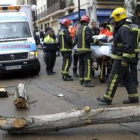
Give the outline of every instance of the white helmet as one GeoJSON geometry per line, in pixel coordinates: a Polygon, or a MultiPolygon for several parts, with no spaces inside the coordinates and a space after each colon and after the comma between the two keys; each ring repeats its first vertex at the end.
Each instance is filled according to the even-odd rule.
{"type": "Polygon", "coordinates": [[[130,13],[129,14],[128,12],[126,21],[130,23],[132,23],[135,18],[134,14],[130,13]]]}

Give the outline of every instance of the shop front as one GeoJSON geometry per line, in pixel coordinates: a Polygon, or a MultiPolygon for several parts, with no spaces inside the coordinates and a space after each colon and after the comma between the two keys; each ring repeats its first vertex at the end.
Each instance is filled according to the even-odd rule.
{"type": "Polygon", "coordinates": [[[112,11],[115,9],[97,9],[97,19],[99,23],[100,21],[100,23],[105,21],[109,19],[112,13],[112,11]]]}
{"type": "MultiPolygon", "coordinates": [[[[77,12],[70,14],[59,18],[58,21],[59,23],[63,22],[61,21],[66,18],[72,20],[73,26],[75,26],[75,25],[79,20],[78,12],[77,12]]],[[[84,15],[86,15],[86,10],[84,9],[80,9],[80,17],[84,15]]]]}

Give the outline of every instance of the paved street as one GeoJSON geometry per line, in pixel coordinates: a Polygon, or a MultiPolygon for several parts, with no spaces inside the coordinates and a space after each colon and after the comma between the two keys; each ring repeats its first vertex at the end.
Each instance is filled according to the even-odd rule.
{"type": "MultiPolygon", "coordinates": [[[[80,85],[78,79],[76,78],[71,82],[65,82],[61,80],[61,72],[60,74],[61,69],[62,57],[57,57],[56,65],[54,69],[57,73],[56,75],[50,76],[47,75],[45,69],[45,63],[41,60],[43,60],[43,54],[41,50],[39,50],[39,57],[41,64],[41,73],[37,76],[33,76],[25,74],[13,74],[0,79],[0,86],[14,86],[6,89],[12,94],[8,98],[0,98],[0,116],[17,116],[36,115],[53,114],[68,111],[77,108],[81,108],[88,105],[93,109],[107,107],[112,107],[129,106],[122,104],[123,99],[127,98],[126,91],[124,87],[119,87],[116,94],[111,106],[103,105],[98,105],[96,98],[99,96],[104,94],[106,88],[106,84],[101,84],[98,78],[99,72],[97,72],[93,80],[95,87],[91,88],[86,88],[80,85]],[[29,109],[24,109],[20,110],[16,109],[13,104],[14,96],[12,93],[14,92],[15,86],[22,82],[27,83],[27,91],[29,98],[29,109]],[[58,97],[59,94],[63,94],[63,97],[58,97]]],[[[42,134],[20,135],[10,135],[6,132],[0,130],[0,140],[140,140],[140,123],[132,123],[130,124],[122,124],[100,125],[96,125],[66,130],[58,132],[48,133],[42,134]]],[[[137,90],[140,92],[140,85],[137,90]]],[[[140,77],[140,71],[139,73],[139,79],[140,77]]],[[[134,105],[139,105],[138,103],[134,105]]],[[[72,75],[72,70],[71,73],[72,75]]]]}

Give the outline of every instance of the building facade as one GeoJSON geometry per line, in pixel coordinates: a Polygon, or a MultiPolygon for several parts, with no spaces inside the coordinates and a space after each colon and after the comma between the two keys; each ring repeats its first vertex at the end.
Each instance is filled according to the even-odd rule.
{"type": "MultiPolygon", "coordinates": [[[[59,23],[65,18],[70,18],[73,22],[73,26],[78,20],[78,0],[36,0],[37,8],[37,19],[36,24],[37,28],[41,31],[42,30],[44,31],[46,27],[50,26],[51,27],[57,32],[61,27],[59,23]]],[[[97,15],[97,21],[102,22],[107,19],[108,19],[112,12],[115,8],[120,6],[124,6],[124,0],[96,0],[96,7],[97,10],[95,11],[97,15]]],[[[80,16],[82,16],[84,14],[90,15],[91,21],[94,20],[93,9],[95,9],[95,8],[91,8],[94,0],[80,0],[80,16]],[[92,3],[90,2],[92,1],[92,3]]],[[[138,4],[139,2],[140,0],[138,0],[138,4]]]]}

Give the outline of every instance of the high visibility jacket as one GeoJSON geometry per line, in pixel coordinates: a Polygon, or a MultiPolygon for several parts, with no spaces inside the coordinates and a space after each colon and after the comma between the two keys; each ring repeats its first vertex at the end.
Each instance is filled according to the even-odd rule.
{"type": "Polygon", "coordinates": [[[108,30],[111,32],[113,32],[114,29],[113,29],[111,25],[107,25],[108,30]]]}
{"type": "Polygon", "coordinates": [[[100,31],[100,35],[113,36],[113,33],[108,30],[109,29],[105,29],[100,31]]]}
{"type": "Polygon", "coordinates": [[[130,24],[131,27],[133,32],[134,40],[134,44],[133,44],[135,48],[135,53],[139,53],[140,52],[139,48],[140,36],[140,31],[137,24],[130,24]]]}
{"type": "Polygon", "coordinates": [[[78,54],[86,53],[91,51],[91,43],[94,44],[98,44],[98,40],[94,39],[92,36],[92,30],[85,24],[83,24],[76,32],[76,38],[77,46],[77,50],[78,54]]]}
{"type": "Polygon", "coordinates": [[[53,38],[48,35],[44,38],[43,49],[45,51],[58,51],[59,47],[59,45],[57,37],[55,37],[53,38]]]}
{"type": "Polygon", "coordinates": [[[75,27],[71,27],[70,30],[70,35],[73,39],[75,36],[76,28],[75,27]]]}
{"type": "Polygon", "coordinates": [[[72,52],[72,47],[74,44],[74,40],[73,42],[71,35],[70,37],[70,32],[69,31],[66,27],[62,27],[64,28],[60,31],[59,36],[60,50],[62,52],[72,52]]]}
{"type": "Polygon", "coordinates": [[[116,59],[120,60],[124,62],[134,62],[135,60],[135,54],[134,52],[133,39],[134,41],[133,36],[132,29],[129,24],[125,23],[124,21],[120,21],[119,25],[115,28],[113,41],[113,45],[111,57],[114,59],[116,59]]]}

